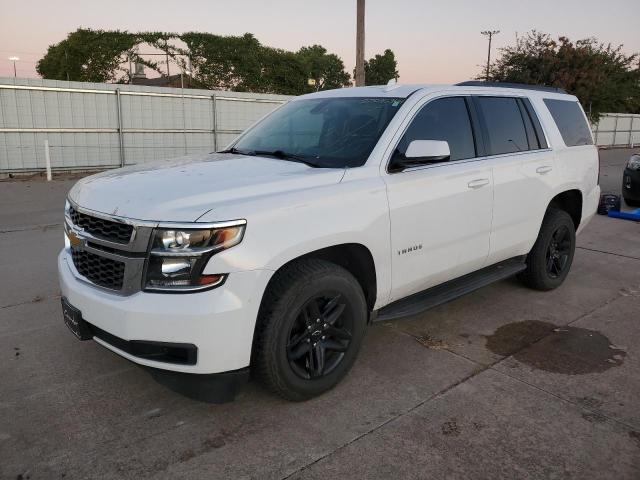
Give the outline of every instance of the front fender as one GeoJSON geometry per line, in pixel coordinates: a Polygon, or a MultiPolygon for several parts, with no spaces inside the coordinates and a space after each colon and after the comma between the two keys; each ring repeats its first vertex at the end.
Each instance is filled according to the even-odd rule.
{"type": "MultiPolygon", "coordinates": [[[[244,211],[234,208],[235,212],[224,214],[230,218],[247,218],[247,225],[244,239],[240,245],[213,256],[205,269],[205,273],[229,273],[259,269],[276,271],[288,262],[316,250],[347,243],[363,244],[372,253],[376,271],[378,303],[383,303],[388,297],[391,288],[390,279],[390,243],[388,206],[385,185],[379,177],[364,179],[346,180],[341,183],[262,199],[259,204],[251,203],[244,205],[244,211]]],[[[200,221],[213,221],[213,219],[200,219],[200,221]]],[[[220,219],[218,212],[216,219],[220,219]]]]}

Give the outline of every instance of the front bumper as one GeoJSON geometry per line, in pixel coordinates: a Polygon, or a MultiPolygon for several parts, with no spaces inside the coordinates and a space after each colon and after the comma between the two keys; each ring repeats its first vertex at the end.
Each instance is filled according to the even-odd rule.
{"type": "Polygon", "coordinates": [[[194,344],[197,348],[196,364],[189,365],[160,362],[135,356],[100,338],[93,337],[100,344],[135,363],[157,369],[196,374],[211,374],[245,369],[249,364],[255,324],[261,299],[272,272],[265,270],[257,270],[231,273],[221,288],[197,293],[181,294],[170,294],[139,292],[129,296],[117,295],[88,284],[74,276],[75,269],[68,251],[63,248],[58,257],[59,280],[62,296],[67,298],[70,304],[81,311],[84,320],[107,333],[125,341],[165,342],[180,344],[194,344]]]}
{"type": "Polygon", "coordinates": [[[640,170],[633,170],[625,168],[623,175],[622,190],[622,194],[624,198],[636,202],[640,202],[640,170]]]}

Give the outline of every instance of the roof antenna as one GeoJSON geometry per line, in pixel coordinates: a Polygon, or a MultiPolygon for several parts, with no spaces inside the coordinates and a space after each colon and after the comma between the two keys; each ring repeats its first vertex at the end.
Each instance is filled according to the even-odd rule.
{"type": "Polygon", "coordinates": [[[383,90],[384,92],[388,92],[395,89],[400,87],[400,86],[395,78],[393,78],[388,81],[386,86],[383,90]]]}

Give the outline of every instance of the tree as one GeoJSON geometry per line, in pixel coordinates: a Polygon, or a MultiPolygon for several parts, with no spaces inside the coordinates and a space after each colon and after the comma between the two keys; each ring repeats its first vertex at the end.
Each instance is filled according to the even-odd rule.
{"type": "Polygon", "coordinates": [[[372,58],[365,62],[365,85],[385,85],[392,79],[398,80],[399,74],[397,70],[397,62],[394,54],[392,50],[386,49],[382,55],[377,54],[372,58]]]}
{"type": "Polygon", "coordinates": [[[130,82],[128,66],[130,61],[140,63],[161,74],[166,73],[166,67],[145,58],[144,54],[137,54],[137,46],[143,44],[162,51],[183,69],[187,67],[186,58],[190,60],[192,76],[196,83],[206,88],[240,91],[299,95],[318,89],[338,88],[349,85],[350,77],[344,70],[344,64],[338,56],[327,52],[320,44],[301,48],[297,53],[264,46],[250,32],[240,36],[223,36],[199,32],[189,32],[182,34],[159,32],[128,32],[79,29],[57,44],[50,46],[46,54],[38,63],[37,70],[43,78],[83,81],[100,82],[130,82]],[[309,77],[316,80],[316,87],[308,86],[309,77]],[[182,43],[187,47],[175,46],[182,43]]]}
{"type": "Polygon", "coordinates": [[[37,62],[36,70],[43,78],[61,80],[66,80],[90,82],[98,82],[117,81],[120,74],[128,72],[120,66],[128,60],[123,56],[135,46],[139,39],[128,32],[95,30],[80,28],[74,32],[70,33],[66,39],[49,47],[44,57],[37,62]]]}
{"type": "Polygon", "coordinates": [[[222,89],[242,91],[259,91],[262,64],[261,57],[263,48],[259,41],[251,34],[247,33],[242,36],[221,36],[207,33],[189,32],[179,37],[187,46],[186,53],[191,57],[193,74],[198,80],[211,89],[222,89]]]}
{"type": "Polygon", "coordinates": [[[296,53],[282,50],[263,47],[263,51],[261,57],[263,62],[261,72],[261,90],[254,89],[250,91],[259,91],[267,93],[276,93],[294,95],[300,95],[308,92],[308,78],[306,69],[296,53]]]}
{"type": "Polygon", "coordinates": [[[596,39],[589,38],[572,42],[567,37],[561,37],[556,41],[546,34],[532,31],[514,46],[507,47],[501,50],[501,55],[490,67],[490,80],[498,82],[512,82],[559,87],[578,97],[586,111],[591,113],[591,121],[596,121],[601,113],[608,112],[640,113],[640,71],[637,54],[625,55],[622,51],[622,46],[614,47],[610,44],[598,43],[596,39]]]}
{"type": "Polygon", "coordinates": [[[319,45],[314,45],[309,47],[302,47],[296,54],[303,67],[306,74],[305,84],[308,79],[315,79],[315,86],[308,86],[309,91],[341,88],[350,85],[350,76],[344,69],[344,65],[341,59],[335,54],[328,54],[326,49],[319,45]]]}

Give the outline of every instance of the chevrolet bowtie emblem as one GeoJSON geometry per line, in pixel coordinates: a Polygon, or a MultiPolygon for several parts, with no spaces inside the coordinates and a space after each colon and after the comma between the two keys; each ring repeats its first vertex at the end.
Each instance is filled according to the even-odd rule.
{"type": "Polygon", "coordinates": [[[71,246],[76,247],[80,246],[82,243],[82,241],[72,229],[67,230],[67,235],[69,239],[71,246]]]}

